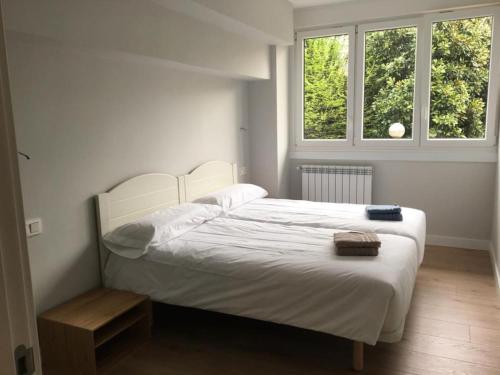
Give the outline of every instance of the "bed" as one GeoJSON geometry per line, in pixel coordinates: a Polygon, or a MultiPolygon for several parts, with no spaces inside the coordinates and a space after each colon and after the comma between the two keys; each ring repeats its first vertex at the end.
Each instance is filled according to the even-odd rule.
{"type": "MultiPolygon", "coordinates": [[[[407,313],[410,305],[417,270],[423,256],[423,239],[425,235],[425,216],[417,210],[405,212],[410,219],[407,226],[368,222],[360,213],[360,207],[330,205],[324,211],[317,203],[280,200],[266,198],[248,203],[241,207],[214,218],[162,246],[157,247],[138,259],[130,259],[110,252],[100,240],[100,249],[103,280],[107,287],[129,290],[149,295],[155,301],[248,317],[323,332],[354,340],[353,367],[358,370],[363,368],[363,343],[374,345],[377,341],[394,342],[401,338],[407,313]],[[346,229],[376,230],[382,242],[379,256],[374,258],[338,257],[333,250],[333,233],[346,229]]],[[[222,162],[210,162],[202,165],[188,175],[177,177],[164,174],[153,174],[140,176],[124,182],[108,192],[97,196],[100,238],[115,228],[162,208],[176,206],[237,182],[237,167],[233,164],[222,162]]]]}

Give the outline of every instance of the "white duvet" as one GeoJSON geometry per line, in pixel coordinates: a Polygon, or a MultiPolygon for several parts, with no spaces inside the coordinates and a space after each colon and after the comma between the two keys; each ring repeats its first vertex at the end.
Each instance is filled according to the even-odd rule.
{"type": "Polygon", "coordinates": [[[151,296],[154,300],[176,305],[187,306],[306,328],[372,344],[378,341],[394,342],[401,338],[405,319],[410,303],[419,261],[419,254],[415,240],[406,236],[379,234],[382,246],[378,257],[340,257],[335,255],[333,248],[333,233],[337,230],[228,218],[216,218],[163,245],[153,248],[141,259],[133,260],[111,254],[105,269],[105,282],[108,287],[131,290],[151,296]]]}
{"type": "Polygon", "coordinates": [[[281,199],[263,198],[265,199],[257,199],[224,213],[228,217],[238,219],[293,225],[297,225],[323,228],[366,231],[371,231],[381,234],[392,234],[410,238],[416,242],[418,250],[419,264],[423,261],[426,232],[426,219],[424,211],[402,207],[403,222],[368,220],[365,211],[366,205],[317,202],[281,199]]]}

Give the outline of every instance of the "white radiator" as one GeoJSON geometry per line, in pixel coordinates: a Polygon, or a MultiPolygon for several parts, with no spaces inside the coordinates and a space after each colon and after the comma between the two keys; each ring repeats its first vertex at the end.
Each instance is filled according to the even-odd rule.
{"type": "Polygon", "coordinates": [[[348,203],[371,204],[372,194],[372,181],[373,167],[369,166],[346,166],[324,165],[302,165],[300,168],[302,172],[302,199],[305,200],[325,202],[348,203]]]}

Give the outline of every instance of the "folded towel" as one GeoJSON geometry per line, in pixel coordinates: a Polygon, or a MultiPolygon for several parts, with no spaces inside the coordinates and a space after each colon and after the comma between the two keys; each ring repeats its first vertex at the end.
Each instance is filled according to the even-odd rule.
{"type": "Polygon", "coordinates": [[[358,232],[353,231],[349,232],[339,232],[334,234],[334,242],[337,249],[342,248],[376,248],[380,247],[381,243],[376,233],[370,232],[358,232]]]}
{"type": "Polygon", "coordinates": [[[388,214],[368,213],[368,216],[369,220],[373,220],[390,221],[402,221],[403,217],[401,213],[389,214],[388,214]]]}
{"type": "Polygon", "coordinates": [[[376,247],[348,247],[338,248],[337,246],[336,250],[336,254],[340,256],[377,256],[378,254],[378,248],[376,247]]]}
{"type": "Polygon", "coordinates": [[[374,213],[381,214],[400,214],[401,212],[401,207],[398,205],[372,205],[366,207],[366,211],[370,214],[374,213]]]}

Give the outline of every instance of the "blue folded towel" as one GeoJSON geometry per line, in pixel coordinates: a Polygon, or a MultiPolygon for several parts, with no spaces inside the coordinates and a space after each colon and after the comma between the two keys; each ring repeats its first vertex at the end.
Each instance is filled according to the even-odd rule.
{"type": "Polygon", "coordinates": [[[368,216],[369,220],[393,221],[402,221],[403,217],[401,213],[372,213],[368,212],[368,216]]]}
{"type": "Polygon", "coordinates": [[[372,205],[366,207],[366,211],[370,214],[400,214],[401,212],[401,207],[398,205],[372,205]]]}

